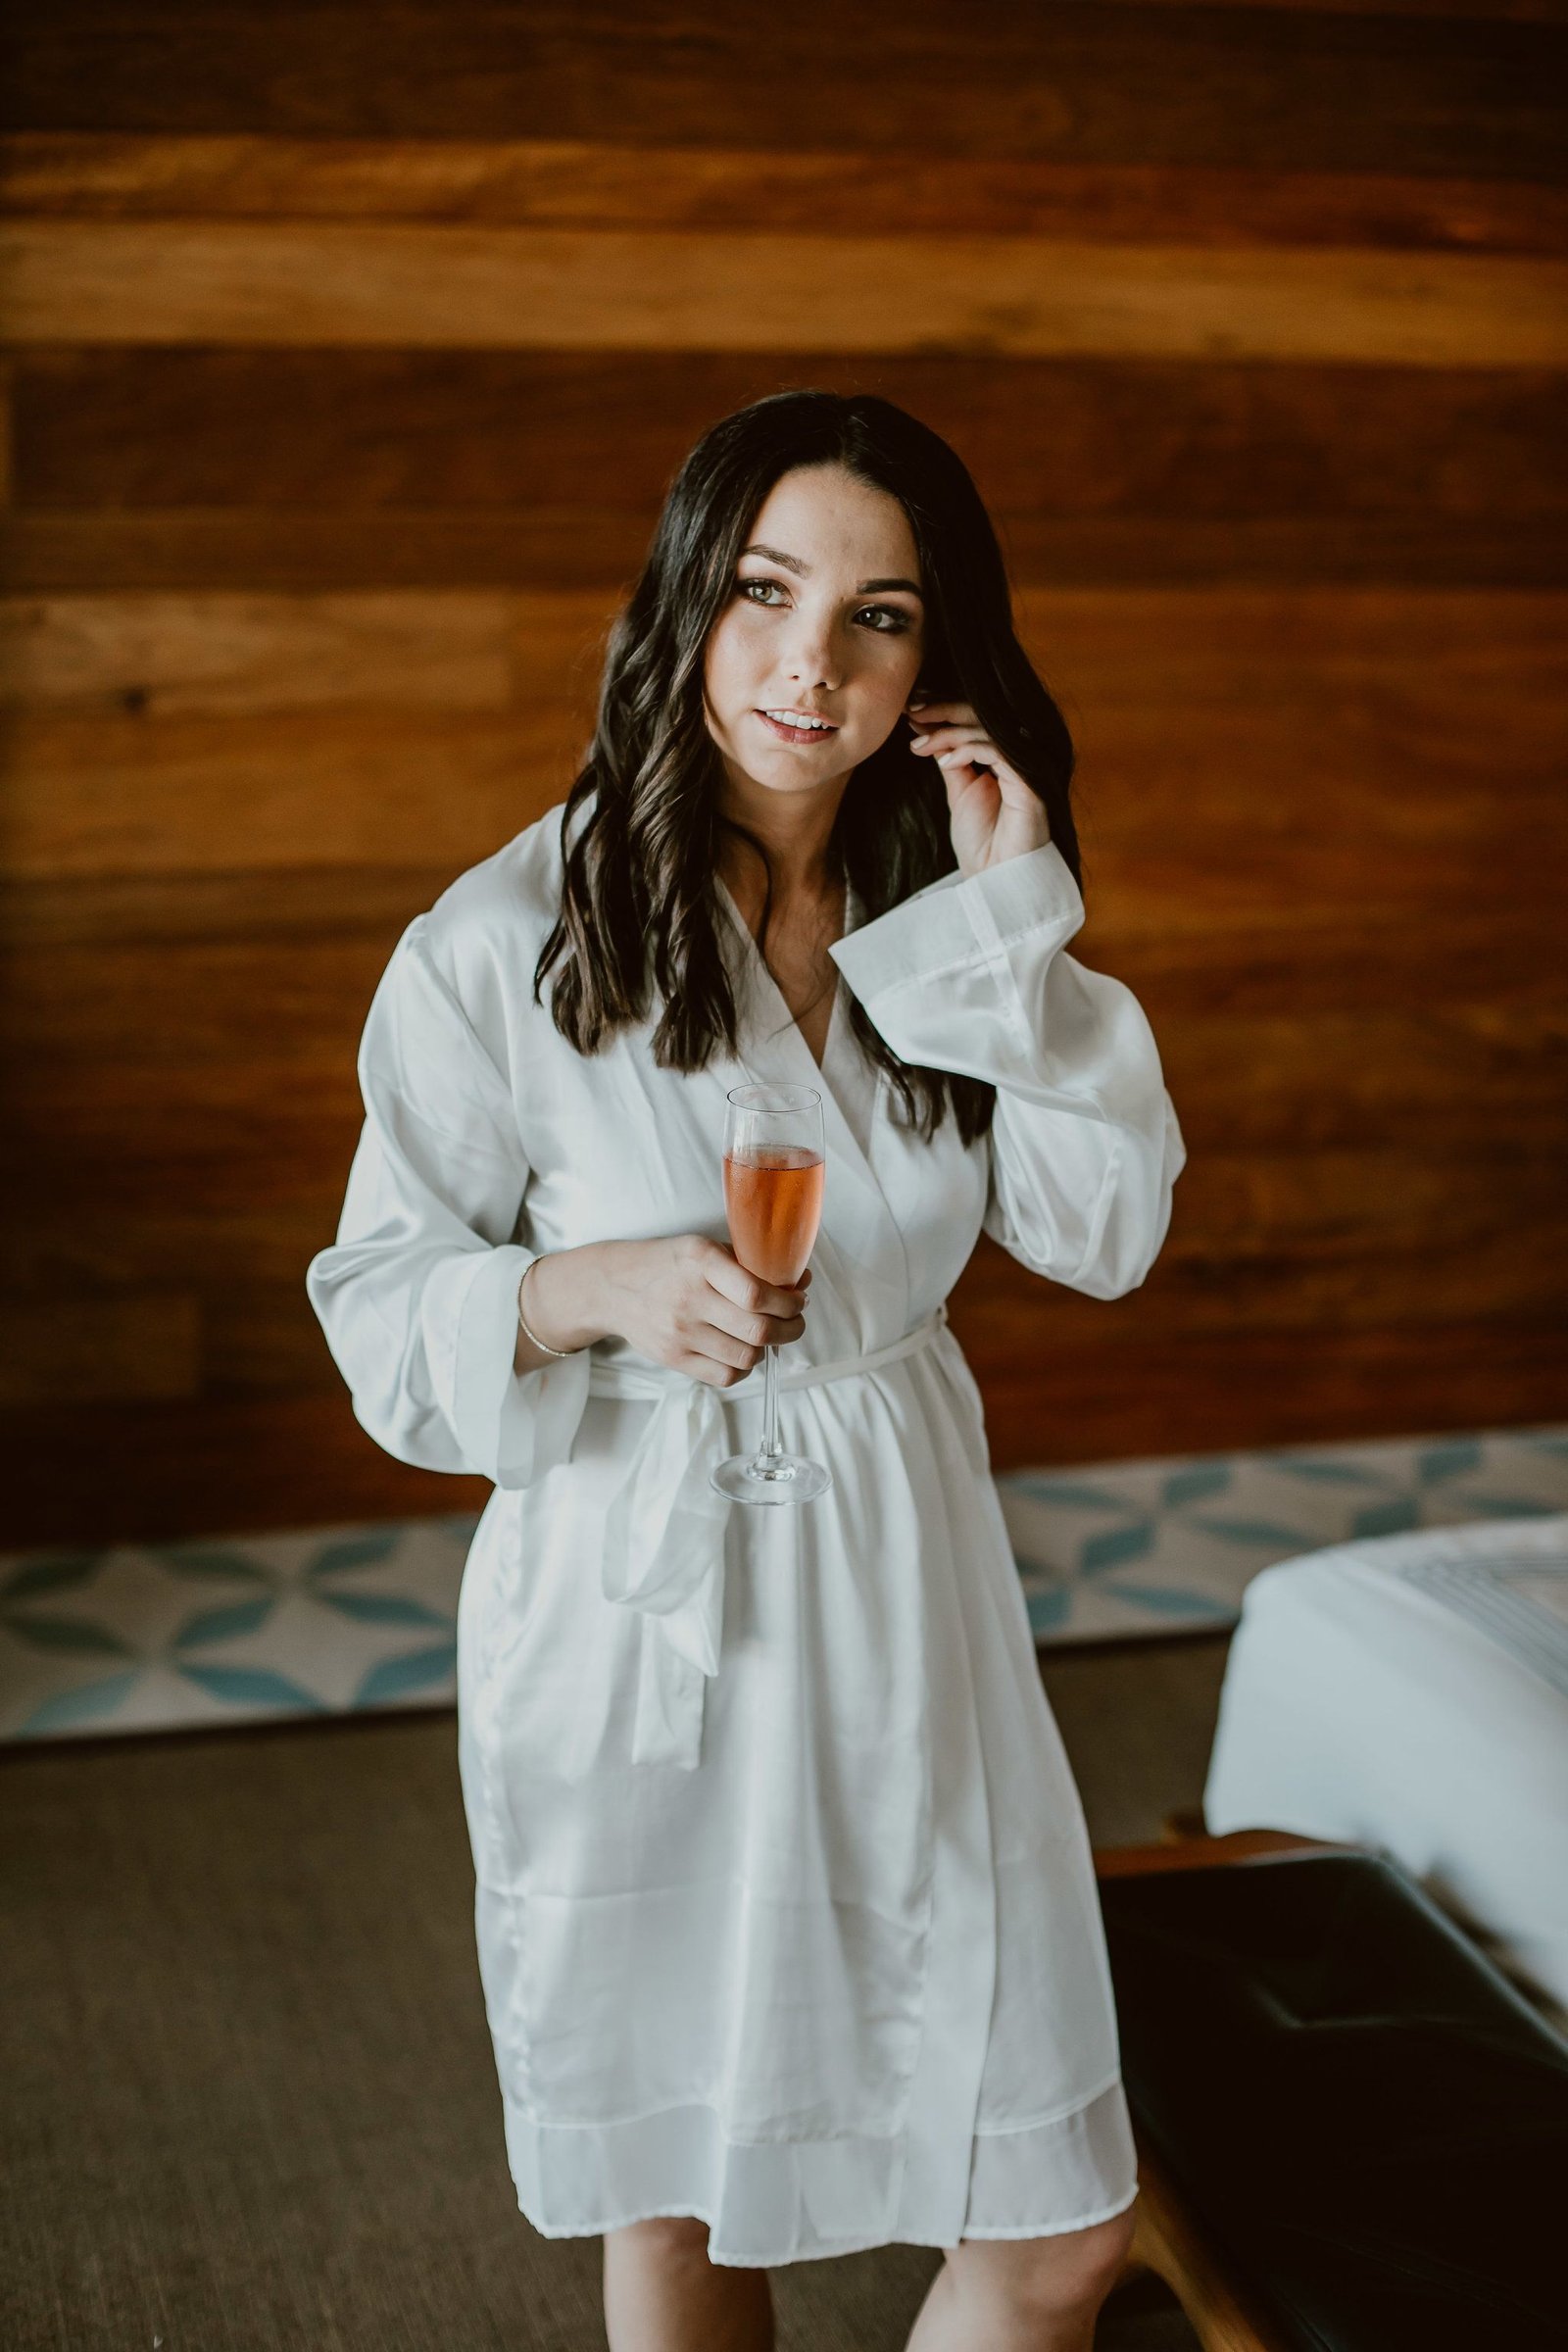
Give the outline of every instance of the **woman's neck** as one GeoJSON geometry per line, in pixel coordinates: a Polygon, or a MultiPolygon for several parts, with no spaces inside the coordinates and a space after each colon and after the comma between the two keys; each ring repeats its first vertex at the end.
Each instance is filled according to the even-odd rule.
{"type": "Polygon", "coordinates": [[[755,894],[759,906],[767,884],[760,861],[749,834],[766,850],[775,905],[815,904],[836,894],[842,879],[830,848],[843,787],[824,805],[823,795],[813,795],[805,805],[768,794],[759,807],[755,793],[741,798],[732,794],[721,802],[717,869],[739,904],[755,894]]]}

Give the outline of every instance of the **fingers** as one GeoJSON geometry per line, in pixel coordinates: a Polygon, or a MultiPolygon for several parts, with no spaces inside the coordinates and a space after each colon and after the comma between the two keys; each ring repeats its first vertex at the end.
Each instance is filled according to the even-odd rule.
{"type": "Polygon", "coordinates": [[[912,738],[909,748],[918,754],[935,757],[939,761],[953,751],[971,746],[995,753],[997,749],[993,739],[976,724],[950,723],[932,726],[912,738]]]}
{"type": "Polygon", "coordinates": [[[749,1315],[795,1316],[802,1310],[811,1270],[807,1269],[798,1285],[792,1288],[774,1286],[748,1272],[730,1252],[717,1244],[710,1246],[711,1253],[704,1258],[702,1270],[709,1287],[749,1315]]]}
{"type": "Polygon", "coordinates": [[[934,723],[947,722],[973,725],[978,724],[978,714],[972,706],[959,701],[941,701],[915,697],[906,707],[906,713],[918,730],[934,723]]]}
{"type": "Polygon", "coordinates": [[[717,1331],[755,1350],[767,1344],[779,1345],[799,1336],[804,1329],[804,1305],[799,1293],[773,1292],[766,1294],[787,1302],[782,1312],[768,1309],[746,1310],[719,1299],[710,1300],[706,1321],[699,1324],[699,1332],[717,1331]]]}
{"type": "Polygon", "coordinates": [[[771,1285],[749,1273],[723,1246],[693,1235],[684,1247],[696,1275],[698,1284],[678,1320],[684,1348],[676,1367],[709,1385],[724,1389],[745,1378],[760,1362],[764,1345],[783,1346],[805,1335],[805,1308],[812,1271],[807,1268],[794,1288],[771,1285]]]}
{"type": "MultiPolygon", "coordinates": [[[[761,1359],[763,1342],[748,1342],[717,1324],[699,1327],[691,1336],[692,1356],[689,1367],[696,1376],[721,1388],[733,1385],[748,1375],[761,1359]]],[[[767,1319],[766,1342],[778,1347],[804,1336],[805,1315],[767,1319]]]]}
{"type": "Polygon", "coordinates": [[[792,1317],[744,1318],[745,1328],[736,1332],[723,1322],[697,1326],[692,1336],[692,1345],[698,1352],[710,1354],[724,1364],[748,1371],[760,1360],[765,1345],[784,1346],[805,1335],[805,1316],[800,1313],[792,1317]]]}

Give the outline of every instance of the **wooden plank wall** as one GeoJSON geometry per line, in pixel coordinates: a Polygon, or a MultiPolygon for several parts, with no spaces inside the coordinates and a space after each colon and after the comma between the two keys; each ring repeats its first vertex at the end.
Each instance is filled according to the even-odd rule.
{"type": "Polygon", "coordinates": [[[372,985],[401,927],[450,877],[562,798],[592,706],[598,645],[679,456],[714,415],[780,384],[868,386],[905,402],[956,441],[1003,522],[1034,649],[1076,726],[1090,920],[1074,951],[1131,982],[1152,1015],[1192,1153],[1165,1254],[1144,1290],[1107,1304],[1033,1280],[986,1245],[955,1302],[1003,1464],[1526,1422],[1568,1412],[1563,943],[1568,300],[1563,12],[1553,5],[936,5],[888,12],[657,6],[60,4],[14,32],[0,166],[6,420],[6,1214],[0,1222],[0,1382],[10,1543],[163,1536],[466,1503],[478,1491],[394,1465],[358,1431],[302,1294],[304,1262],[331,1235],[359,1118],[352,1054],[372,985]]]}

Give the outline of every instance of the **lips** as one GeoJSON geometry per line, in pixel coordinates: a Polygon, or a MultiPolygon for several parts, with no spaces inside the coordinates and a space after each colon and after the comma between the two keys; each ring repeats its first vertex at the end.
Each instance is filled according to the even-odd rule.
{"type": "MultiPolygon", "coordinates": [[[[793,725],[763,710],[759,709],[756,713],[777,740],[796,745],[805,745],[827,742],[838,730],[835,722],[821,721],[815,725],[805,724],[793,725]]],[[[803,718],[811,714],[800,714],[803,718]]]]}

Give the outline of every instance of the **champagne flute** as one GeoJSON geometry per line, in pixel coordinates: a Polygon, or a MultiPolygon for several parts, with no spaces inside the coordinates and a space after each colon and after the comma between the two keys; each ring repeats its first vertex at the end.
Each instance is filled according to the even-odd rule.
{"type": "MultiPolygon", "coordinates": [[[[825,1170],[821,1097],[809,1087],[749,1085],[728,1092],[724,1142],[723,1182],[729,1232],[738,1261],[755,1276],[781,1289],[797,1286],[814,1244],[821,1214],[825,1170]]],[[[776,1348],[765,1346],[763,1434],[756,1456],[735,1455],[715,1466],[710,1485],[730,1498],[758,1504],[800,1504],[822,1494],[834,1483],[826,1465],[782,1451],[777,1431],[776,1348]]]]}

